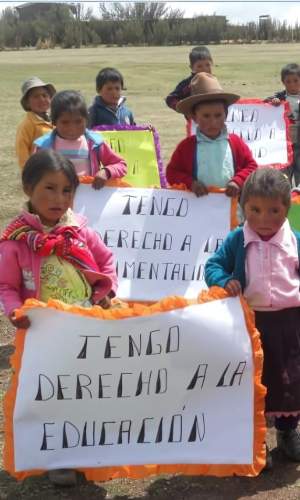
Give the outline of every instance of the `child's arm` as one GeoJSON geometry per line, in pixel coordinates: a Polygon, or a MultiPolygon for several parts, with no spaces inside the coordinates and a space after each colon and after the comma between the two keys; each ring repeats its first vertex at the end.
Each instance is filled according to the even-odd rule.
{"type": "Polygon", "coordinates": [[[233,231],[228,236],[220,248],[207,260],[205,267],[205,278],[206,284],[210,287],[215,285],[226,289],[230,293],[237,289],[241,290],[241,286],[238,280],[233,279],[233,274],[236,258],[233,241],[236,236],[235,231],[233,231]]]}
{"type": "Polygon", "coordinates": [[[176,106],[179,101],[190,95],[190,85],[191,77],[188,77],[180,82],[176,87],[165,99],[167,106],[176,111],[176,106]]]}
{"type": "Polygon", "coordinates": [[[176,148],[171,157],[166,169],[166,176],[167,180],[170,185],[184,183],[188,189],[192,189],[192,184],[193,180],[192,173],[192,165],[188,164],[192,162],[192,153],[191,158],[187,158],[187,151],[186,144],[187,140],[185,139],[180,143],[178,144],[176,148]]]}
{"type": "Polygon", "coordinates": [[[30,156],[32,152],[34,138],[29,129],[25,127],[24,128],[21,123],[17,131],[16,138],[16,154],[20,168],[23,168],[27,160],[30,156]]]}
{"type": "Polygon", "coordinates": [[[98,282],[93,287],[93,294],[92,298],[94,303],[101,303],[102,300],[106,298],[111,298],[116,295],[117,285],[118,283],[116,271],[113,254],[109,248],[103,243],[98,233],[96,233],[92,228],[86,228],[86,242],[94,258],[98,265],[100,273],[110,278],[112,284],[110,289],[107,289],[107,282],[98,282]]]}
{"type": "Polygon", "coordinates": [[[124,159],[113,151],[107,143],[103,142],[100,147],[100,154],[101,162],[104,168],[107,173],[107,178],[120,178],[126,175],[127,171],[127,165],[124,159]]]}
{"type": "Polygon", "coordinates": [[[276,106],[280,105],[281,101],[286,100],[286,92],[284,91],[278,91],[280,92],[276,92],[275,94],[264,99],[264,102],[272,103],[271,104],[276,106]]]}
{"type": "Polygon", "coordinates": [[[15,315],[15,310],[22,306],[22,301],[20,293],[23,279],[22,274],[22,270],[19,263],[17,254],[11,242],[3,242],[0,246],[0,303],[4,313],[10,320],[15,327],[20,328],[28,328],[30,325],[29,319],[25,316],[18,318],[15,315]]]}

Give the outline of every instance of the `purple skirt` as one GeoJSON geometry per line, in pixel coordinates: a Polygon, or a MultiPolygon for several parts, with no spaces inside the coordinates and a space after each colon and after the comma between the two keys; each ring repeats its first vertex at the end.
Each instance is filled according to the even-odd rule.
{"type": "Polygon", "coordinates": [[[290,308],[277,311],[256,311],[255,315],[256,327],[260,333],[264,356],[264,360],[262,382],[267,388],[266,403],[266,413],[270,413],[279,416],[296,415],[300,415],[300,308],[290,308]]]}

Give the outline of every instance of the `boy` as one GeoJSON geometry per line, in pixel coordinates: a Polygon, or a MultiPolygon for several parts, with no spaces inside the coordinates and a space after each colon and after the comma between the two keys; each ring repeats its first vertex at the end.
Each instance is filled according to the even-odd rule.
{"type": "Polygon", "coordinates": [[[172,109],[176,111],[176,106],[179,101],[191,95],[190,83],[195,74],[201,72],[205,72],[211,74],[212,70],[213,60],[209,50],[204,46],[199,46],[193,48],[189,54],[189,58],[191,71],[191,75],[180,82],[178,84],[174,90],[166,97],[165,101],[167,105],[172,109]]]}
{"type": "Polygon", "coordinates": [[[124,82],[122,74],[117,70],[113,68],[103,68],[98,74],[96,78],[96,90],[98,94],[95,98],[93,103],[89,109],[89,129],[99,125],[135,125],[133,114],[124,104],[126,98],[121,96],[121,92],[124,88],[124,82]]]}
{"type": "Polygon", "coordinates": [[[290,111],[289,117],[290,121],[289,130],[291,139],[293,146],[293,163],[288,167],[289,171],[289,176],[290,178],[294,177],[294,181],[296,186],[300,183],[300,116],[299,112],[300,94],[300,65],[293,63],[291,63],[284,66],[281,71],[281,80],[285,88],[285,90],[277,92],[272,96],[265,99],[266,102],[269,102],[274,105],[279,105],[281,101],[285,100],[289,103],[290,111]]]}
{"type": "Polygon", "coordinates": [[[56,92],[55,87],[49,83],[45,83],[37,77],[32,77],[24,82],[21,87],[22,97],[20,101],[21,105],[26,112],[26,115],[18,127],[16,135],[16,153],[20,167],[22,168],[32,153],[34,148],[34,140],[46,133],[50,132],[53,128],[48,112],[49,111],[51,99],[56,92]]]}

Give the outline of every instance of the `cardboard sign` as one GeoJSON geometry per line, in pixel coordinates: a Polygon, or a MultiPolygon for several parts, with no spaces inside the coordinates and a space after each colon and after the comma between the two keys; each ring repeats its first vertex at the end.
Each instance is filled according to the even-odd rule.
{"type": "Polygon", "coordinates": [[[128,169],[127,174],[123,179],[133,186],[138,187],[166,187],[166,183],[160,151],[159,134],[153,127],[145,126],[131,126],[127,125],[119,126],[97,126],[94,130],[99,132],[114,151],[125,159],[128,169]]]}
{"type": "Polygon", "coordinates": [[[210,463],[210,473],[222,474],[233,473],[256,474],[263,465],[264,447],[263,388],[258,381],[261,373],[261,353],[257,334],[248,308],[244,311],[238,298],[225,298],[223,290],[219,300],[211,301],[213,297],[208,295],[204,303],[191,305],[182,299],[167,299],[161,303],[136,312],[132,309],[104,311],[99,308],[86,309],[69,306],[53,301],[46,305],[33,300],[22,310],[31,319],[31,326],[26,333],[19,331],[17,335],[17,350],[14,360],[15,372],[12,387],[6,399],[6,438],[5,467],[13,474],[22,477],[29,471],[62,468],[94,469],[93,477],[102,478],[112,474],[111,467],[117,467],[117,475],[130,475],[130,465],[141,465],[144,475],[151,473],[143,464],[159,464],[161,472],[167,470],[162,464],[191,464],[191,469],[178,465],[167,465],[172,472],[202,473],[210,463]]]}
{"type": "MultiPolygon", "coordinates": [[[[253,155],[259,166],[270,166],[278,168],[285,168],[291,163],[293,158],[292,147],[288,133],[288,120],[287,116],[288,108],[287,103],[283,103],[277,107],[257,99],[242,99],[230,106],[227,117],[226,125],[229,133],[233,133],[241,137],[251,150],[253,155]]],[[[189,121],[187,127],[188,135],[195,134],[196,125],[193,121],[189,121]]]]}
{"type": "Polygon", "coordinates": [[[220,193],[214,193],[198,198],[192,193],[186,191],[159,189],[118,188],[106,187],[97,192],[89,185],[80,185],[76,193],[74,210],[86,216],[88,220],[88,224],[100,234],[103,241],[113,251],[116,261],[119,284],[117,293],[119,298],[132,301],[155,301],[172,294],[180,295],[189,298],[196,298],[201,289],[206,288],[204,280],[204,266],[207,259],[221,245],[231,226],[231,199],[220,193]]]}

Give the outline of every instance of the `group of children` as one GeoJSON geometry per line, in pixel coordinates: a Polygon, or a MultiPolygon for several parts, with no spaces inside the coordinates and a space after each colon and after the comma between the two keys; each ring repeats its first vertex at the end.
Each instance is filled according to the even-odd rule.
{"type": "MultiPolygon", "coordinates": [[[[244,224],[231,232],[219,250],[206,263],[205,278],[208,286],[217,285],[226,289],[230,297],[243,293],[254,312],[264,351],[263,383],[267,386],[266,413],[275,417],[278,446],[289,459],[300,462],[300,438],[297,427],[300,411],[300,299],[299,283],[300,235],[290,228],[287,216],[290,204],[290,180],[282,171],[267,168],[259,169],[247,145],[237,136],[227,132],[225,123],[229,105],[237,101],[239,96],[224,90],[212,73],[212,59],[207,47],[195,47],[190,54],[192,75],[181,82],[166,100],[168,105],[197,123],[196,134],[184,139],[176,148],[166,168],[168,184],[183,184],[197,196],[208,195],[210,185],[221,187],[227,196],[239,198],[244,217],[244,224]]],[[[108,308],[117,292],[117,278],[112,254],[94,231],[87,227],[87,220],[71,211],[79,175],[92,175],[94,188],[101,188],[109,178],[122,177],[126,172],[126,164],[103,140],[100,135],[87,128],[103,124],[134,124],[133,114],[125,107],[121,94],[124,84],[122,75],[112,67],[99,71],[96,81],[97,95],[89,111],[81,94],[74,91],[55,92],[55,87],[34,77],[23,84],[21,103],[27,114],[17,133],[17,152],[22,172],[22,185],[28,200],[22,211],[5,229],[0,240],[0,298],[2,308],[14,326],[24,328],[29,326],[28,317],[16,315],[16,311],[29,296],[44,301],[52,298],[89,307],[95,304],[108,308]],[[51,121],[48,115],[50,105],[51,121]]],[[[288,65],[282,75],[286,93],[268,99],[276,105],[276,98],[289,100],[294,119],[298,121],[296,97],[300,92],[300,68],[296,65],[288,65]]],[[[71,484],[74,478],[67,477],[74,471],[66,471],[53,481],[59,484],[71,484]]],[[[297,140],[293,149],[297,152],[297,140]]]]}

